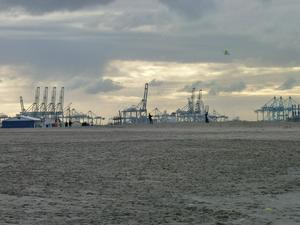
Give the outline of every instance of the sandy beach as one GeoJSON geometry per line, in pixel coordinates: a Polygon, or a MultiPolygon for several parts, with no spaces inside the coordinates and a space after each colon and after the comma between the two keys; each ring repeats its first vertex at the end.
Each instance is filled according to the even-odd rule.
{"type": "Polygon", "coordinates": [[[182,225],[195,224],[218,225],[300,225],[300,123],[277,123],[238,122],[234,123],[204,124],[168,124],[115,127],[73,128],[49,129],[0,129],[0,224],[40,225],[127,224],[140,225],[161,224],[182,225]]]}

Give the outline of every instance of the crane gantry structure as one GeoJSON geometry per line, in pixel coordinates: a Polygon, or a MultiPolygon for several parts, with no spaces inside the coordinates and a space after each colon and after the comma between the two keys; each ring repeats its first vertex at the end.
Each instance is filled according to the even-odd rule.
{"type": "Polygon", "coordinates": [[[300,104],[298,104],[290,95],[288,98],[284,99],[282,96],[278,97],[275,96],[271,99],[259,109],[255,110],[255,112],[257,115],[257,121],[277,121],[296,120],[300,120],[300,104]]]}
{"type": "MultiPolygon", "coordinates": [[[[190,98],[188,98],[188,103],[184,106],[178,109],[174,112],[170,114],[167,113],[167,111],[161,112],[157,107],[149,113],[152,115],[154,123],[163,123],[186,122],[205,122],[207,117],[209,121],[227,121],[228,117],[220,114],[213,110],[213,112],[209,114],[209,106],[204,104],[202,91],[200,89],[196,97],[196,91],[194,87],[190,98]]],[[[144,96],[140,103],[136,105],[131,106],[119,111],[119,115],[113,118],[113,124],[130,124],[147,123],[148,121],[147,107],[148,89],[148,83],[146,83],[144,90],[144,96]]]]}
{"type": "Polygon", "coordinates": [[[106,119],[105,118],[96,114],[90,110],[86,113],[80,112],[75,109],[76,108],[71,108],[70,105],[69,105],[64,112],[64,117],[66,121],[74,122],[78,121],[77,122],[84,124],[93,126],[96,125],[102,125],[102,121],[106,119]]]}
{"type": "Polygon", "coordinates": [[[195,88],[193,88],[192,91],[191,97],[187,99],[188,103],[184,106],[176,110],[176,114],[177,122],[197,122],[204,121],[205,119],[205,113],[207,113],[209,109],[209,105],[204,105],[204,103],[202,99],[202,91],[200,88],[198,95],[197,101],[195,101],[196,99],[195,88]]]}
{"type": "Polygon", "coordinates": [[[179,122],[204,122],[206,119],[206,114],[210,121],[224,121],[228,119],[228,117],[224,115],[217,113],[214,109],[212,113],[209,113],[209,106],[204,104],[203,98],[202,89],[199,90],[198,95],[196,100],[196,91],[194,87],[190,98],[188,98],[188,103],[184,106],[181,108],[177,109],[175,113],[176,115],[176,121],[179,122]]]}
{"type": "Polygon", "coordinates": [[[40,99],[41,89],[42,88],[38,87],[35,89],[34,102],[26,109],[24,105],[23,97],[20,95],[20,102],[21,110],[20,115],[24,116],[28,116],[32,117],[39,118],[43,121],[47,121],[51,123],[58,122],[58,123],[67,122],[74,122],[76,121],[80,123],[84,123],[88,125],[100,125],[105,118],[97,115],[90,110],[88,113],[84,113],[78,112],[75,108],[71,108],[71,103],[66,107],[64,107],[64,87],[61,87],[58,99],[57,98],[57,88],[55,87],[52,88],[50,102],[48,102],[49,98],[48,94],[49,88],[45,86],[43,93],[42,102],[40,102],[41,98],[40,99]]]}
{"type": "Polygon", "coordinates": [[[60,91],[59,100],[56,104],[56,91],[57,93],[56,87],[53,87],[52,90],[51,100],[49,104],[48,101],[48,87],[45,87],[44,90],[43,95],[42,102],[40,102],[40,98],[41,88],[37,87],[35,91],[34,102],[26,109],[25,110],[23,98],[24,97],[20,96],[20,102],[21,110],[20,115],[34,117],[38,118],[55,120],[56,119],[61,119],[62,121],[64,114],[64,87],[61,87],[60,91]]]}
{"type": "Polygon", "coordinates": [[[139,103],[138,105],[133,105],[119,111],[119,115],[113,118],[113,123],[116,124],[132,124],[147,123],[147,110],[148,90],[148,83],[146,83],[144,89],[144,94],[142,99],[139,103]]]}

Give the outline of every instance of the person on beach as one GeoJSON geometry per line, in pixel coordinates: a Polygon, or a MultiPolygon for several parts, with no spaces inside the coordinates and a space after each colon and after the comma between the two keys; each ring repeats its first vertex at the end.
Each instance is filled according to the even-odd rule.
{"type": "Polygon", "coordinates": [[[205,123],[209,123],[208,112],[205,112],[205,123]]]}
{"type": "Polygon", "coordinates": [[[152,114],[151,116],[150,112],[148,116],[150,124],[153,124],[152,114]]]}

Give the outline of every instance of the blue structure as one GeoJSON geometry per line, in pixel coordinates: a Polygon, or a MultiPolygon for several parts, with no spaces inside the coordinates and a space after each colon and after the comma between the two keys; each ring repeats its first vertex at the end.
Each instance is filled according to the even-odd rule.
{"type": "Polygon", "coordinates": [[[275,96],[273,98],[259,109],[255,110],[257,114],[257,121],[287,121],[285,120],[294,121],[298,121],[300,118],[300,104],[299,104],[291,97],[286,98],[288,99],[284,99],[281,95],[279,98],[275,96]]]}
{"type": "Polygon", "coordinates": [[[41,121],[41,120],[37,118],[22,116],[18,116],[20,117],[15,117],[7,119],[2,121],[2,128],[34,128],[39,126],[41,121]]]}

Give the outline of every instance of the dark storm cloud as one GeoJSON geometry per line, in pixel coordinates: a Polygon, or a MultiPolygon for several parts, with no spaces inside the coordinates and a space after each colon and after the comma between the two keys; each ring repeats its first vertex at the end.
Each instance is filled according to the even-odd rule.
{"type": "Polygon", "coordinates": [[[202,82],[204,81],[198,81],[191,84],[189,85],[187,85],[182,89],[178,91],[190,92],[193,88],[198,89],[208,90],[208,93],[211,95],[217,95],[222,92],[226,93],[239,92],[240,92],[246,89],[247,86],[244,81],[235,81],[230,83],[222,81],[216,80],[211,80],[213,81],[208,81],[202,82]]]}
{"type": "Polygon", "coordinates": [[[97,5],[106,4],[113,2],[115,0],[0,0],[0,7],[1,11],[6,10],[12,9],[18,7],[24,8],[27,11],[33,13],[37,13],[37,14],[55,11],[67,10],[71,11],[73,10],[77,10],[83,8],[97,5]]]}
{"type": "Polygon", "coordinates": [[[91,94],[96,94],[102,92],[110,92],[117,91],[123,88],[123,86],[118,83],[111,81],[113,80],[100,78],[91,79],[90,76],[86,76],[82,75],[82,76],[73,78],[68,82],[67,83],[66,87],[71,90],[81,89],[85,91],[86,93],[91,94]]]}
{"type": "MultiPolygon", "coordinates": [[[[66,17],[59,22],[49,20],[45,17],[39,25],[40,20],[34,20],[23,24],[22,20],[12,24],[0,23],[0,36],[4,38],[0,43],[0,61],[9,64],[30,64],[46,73],[58,74],[57,71],[62,71],[66,77],[69,73],[75,76],[87,70],[92,74],[99,74],[108,61],[115,59],[157,61],[192,62],[231,62],[235,60],[248,62],[254,65],[275,65],[293,64],[293,60],[300,57],[300,51],[296,48],[284,48],[279,45],[274,46],[271,42],[263,43],[247,35],[219,33],[218,35],[205,33],[205,28],[189,27],[179,34],[175,32],[171,35],[158,33],[139,33],[127,31],[128,29],[150,25],[157,26],[161,30],[159,26],[166,18],[147,14],[132,12],[128,10],[121,18],[102,14],[100,18],[91,16],[72,20],[66,17]],[[224,57],[223,48],[228,48],[232,54],[228,57],[224,57]],[[102,26],[113,30],[109,32],[97,29],[102,26]],[[204,32],[199,35],[198,31],[204,32]],[[107,24],[102,22],[108,20],[107,24]]],[[[189,16],[189,8],[198,12],[190,15],[198,15],[211,10],[217,5],[217,1],[201,0],[159,0],[174,10],[185,11],[189,16]]],[[[0,4],[6,4],[13,5],[20,4],[30,8],[34,1],[0,0],[0,4]]],[[[88,5],[85,1],[75,1],[74,6],[68,8],[88,5]]],[[[110,2],[106,1],[87,1],[91,4],[110,2]]],[[[64,5],[69,1],[59,1],[64,5]]]]}
{"type": "Polygon", "coordinates": [[[121,90],[123,87],[118,83],[111,81],[113,80],[107,79],[100,79],[94,82],[94,83],[90,85],[85,88],[86,93],[91,94],[96,94],[102,92],[109,92],[121,90]]]}
{"type": "Polygon", "coordinates": [[[102,73],[105,64],[112,55],[108,52],[110,47],[113,43],[109,41],[105,42],[105,45],[99,45],[98,42],[88,41],[76,41],[54,40],[1,40],[0,45],[2,54],[0,54],[0,61],[4,64],[30,65],[32,68],[31,74],[41,80],[47,79],[50,77],[54,79],[71,79],[74,77],[84,74],[88,75],[90,77],[95,77],[102,73]]]}
{"type": "Polygon", "coordinates": [[[217,95],[221,92],[229,93],[236,92],[240,92],[246,89],[247,86],[246,85],[243,81],[238,81],[228,84],[222,84],[217,82],[213,82],[209,91],[209,94],[212,95],[217,95]]]}
{"type": "Polygon", "coordinates": [[[167,5],[170,9],[175,11],[181,15],[182,15],[188,18],[195,18],[203,16],[203,15],[216,7],[214,0],[160,0],[163,4],[167,5]]]}

